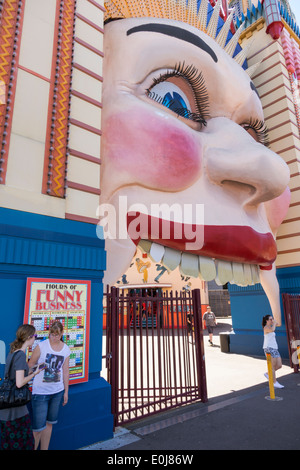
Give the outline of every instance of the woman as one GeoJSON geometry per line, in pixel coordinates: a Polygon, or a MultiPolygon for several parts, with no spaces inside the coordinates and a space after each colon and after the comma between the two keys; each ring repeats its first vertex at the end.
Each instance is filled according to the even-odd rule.
{"type": "Polygon", "coordinates": [[[49,335],[49,339],[41,342],[34,350],[29,363],[32,368],[36,363],[40,364],[45,363],[45,368],[42,374],[34,379],[33,386],[32,406],[33,410],[33,431],[35,442],[35,450],[40,445],[40,450],[48,450],[52,432],[52,425],[57,423],[60,404],[63,399],[63,405],[66,405],[68,401],[69,377],[69,364],[70,348],[62,341],[63,331],[63,325],[58,321],[54,321],[50,328],[49,335]]]}
{"type": "MultiPolygon", "coordinates": [[[[271,356],[272,369],[274,386],[276,388],[284,388],[284,386],[279,383],[276,379],[276,371],[282,367],[282,363],[276,339],[275,331],[277,324],[272,315],[267,315],[263,317],[262,324],[264,332],[264,340],[263,347],[265,354],[269,353],[271,356]]],[[[269,380],[268,373],[264,373],[265,377],[269,380]]]]}
{"type": "MultiPolygon", "coordinates": [[[[0,450],[34,450],[34,440],[32,432],[31,423],[28,410],[26,405],[23,406],[0,410],[0,427],[1,437],[0,450]]],[[[29,368],[26,359],[26,351],[28,347],[32,347],[36,337],[35,333],[35,329],[32,325],[24,324],[17,329],[16,338],[10,346],[10,352],[7,357],[5,371],[6,375],[12,360],[13,363],[10,374],[10,379],[15,379],[17,387],[21,388],[36,376],[41,371],[38,369],[33,372],[29,373],[29,368]]]]}

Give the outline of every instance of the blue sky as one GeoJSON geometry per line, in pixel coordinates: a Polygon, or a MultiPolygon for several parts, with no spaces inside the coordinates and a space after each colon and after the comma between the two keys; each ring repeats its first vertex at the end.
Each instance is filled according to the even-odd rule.
{"type": "Polygon", "coordinates": [[[290,4],[291,8],[295,15],[296,17],[297,23],[300,27],[300,0],[290,0],[290,4]]]}

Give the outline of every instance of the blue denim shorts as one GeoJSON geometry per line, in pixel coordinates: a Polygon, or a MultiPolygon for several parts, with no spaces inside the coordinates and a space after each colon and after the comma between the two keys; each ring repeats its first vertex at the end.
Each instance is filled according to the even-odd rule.
{"type": "Polygon", "coordinates": [[[33,431],[39,432],[46,428],[46,423],[55,424],[57,423],[59,410],[63,397],[65,391],[62,391],[57,393],[49,395],[32,395],[32,402],[31,400],[33,414],[32,427],[33,431]]]}
{"type": "Polygon", "coordinates": [[[270,354],[272,358],[279,358],[281,357],[279,352],[278,349],[273,349],[275,348],[267,347],[269,348],[264,348],[264,350],[265,354],[269,353],[270,354]]]}

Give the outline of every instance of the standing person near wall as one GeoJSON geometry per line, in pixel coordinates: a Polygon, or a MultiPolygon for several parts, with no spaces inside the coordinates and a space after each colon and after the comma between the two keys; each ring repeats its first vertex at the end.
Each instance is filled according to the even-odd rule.
{"type": "MultiPolygon", "coordinates": [[[[276,371],[282,367],[282,362],[280,354],[278,350],[278,346],[277,344],[275,331],[277,324],[276,320],[274,319],[272,315],[267,315],[263,317],[262,324],[264,332],[264,340],[263,347],[265,354],[269,353],[271,356],[272,367],[274,387],[277,388],[284,388],[284,386],[279,383],[276,379],[276,371]]],[[[269,380],[268,373],[264,373],[265,377],[269,380]]]]}
{"type": "Polygon", "coordinates": [[[209,335],[209,342],[212,347],[213,345],[213,330],[214,328],[217,324],[215,314],[211,311],[211,307],[209,306],[207,306],[207,311],[204,313],[203,318],[204,322],[205,320],[206,325],[209,335]]]}
{"type": "Polygon", "coordinates": [[[63,331],[63,325],[58,321],[54,321],[50,328],[49,335],[49,339],[41,342],[34,350],[29,363],[31,367],[37,364],[46,363],[45,372],[35,379],[33,383],[33,394],[32,398],[33,418],[33,430],[36,450],[40,444],[40,450],[48,450],[52,432],[52,426],[57,423],[60,404],[66,405],[68,401],[69,377],[69,364],[70,348],[62,341],[63,331]]]}
{"type": "MultiPolygon", "coordinates": [[[[32,431],[30,418],[27,405],[0,410],[0,450],[34,450],[34,439],[32,431]]],[[[16,381],[17,388],[21,388],[31,380],[40,372],[40,369],[29,373],[29,367],[26,360],[26,352],[27,348],[32,346],[35,340],[35,329],[32,325],[24,324],[19,327],[16,333],[16,339],[10,344],[10,351],[6,359],[5,376],[8,372],[11,364],[10,374],[9,378],[16,381]]]]}

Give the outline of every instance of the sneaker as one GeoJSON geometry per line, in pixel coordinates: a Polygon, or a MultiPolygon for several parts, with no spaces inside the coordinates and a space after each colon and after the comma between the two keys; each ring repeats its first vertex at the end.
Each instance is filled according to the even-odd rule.
{"type": "Polygon", "coordinates": [[[277,388],[283,388],[285,387],[278,382],[277,380],[274,384],[274,387],[277,388]]]}
{"type": "Polygon", "coordinates": [[[269,379],[268,373],[264,373],[264,377],[265,376],[268,381],[269,379]]]}

